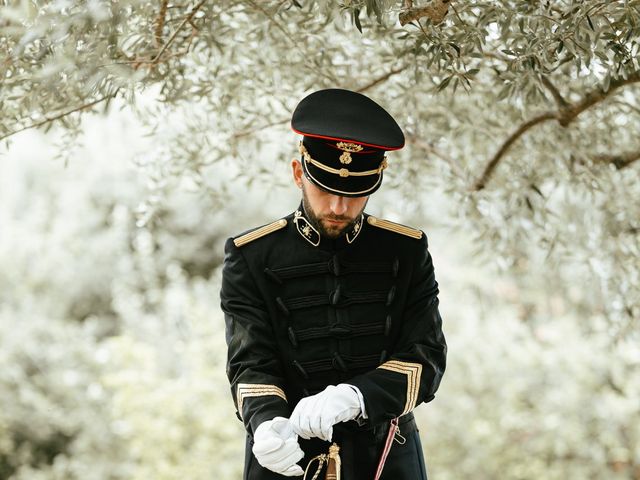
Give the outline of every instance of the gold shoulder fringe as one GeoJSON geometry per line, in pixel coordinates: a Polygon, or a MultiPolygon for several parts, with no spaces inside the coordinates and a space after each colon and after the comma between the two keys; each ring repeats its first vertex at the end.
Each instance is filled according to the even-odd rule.
{"type": "Polygon", "coordinates": [[[287,225],[287,219],[281,219],[272,223],[256,229],[237,238],[234,241],[235,246],[238,247],[242,246],[264,236],[281,229],[287,225]]]}
{"type": "Polygon", "coordinates": [[[370,225],[381,228],[401,234],[413,238],[418,239],[422,238],[422,231],[418,230],[399,224],[372,216],[367,217],[367,221],[370,225]]]}

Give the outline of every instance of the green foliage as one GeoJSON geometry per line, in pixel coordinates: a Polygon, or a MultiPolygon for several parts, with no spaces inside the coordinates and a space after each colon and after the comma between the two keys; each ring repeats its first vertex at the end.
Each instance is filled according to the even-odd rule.
{"type": "Polygon", "coordinates": [[[464,326],[450,326],[451,347],[465,354],[451,356],[444,385],[431,407],[419,410],[425,434],[425,447],[432,477],[445,480],[471,477],[482,479],[544,479],[556,480],[590,478],[628,479],[636,476],[640,423],[631,420],[639,416],[636,399],[640,385],[638,348],[629,340],[611,348],[599,335],[584,336],[574,319],[555,310],[554,325],[532,326],[518,319],[516,308],[523,305],[493,305],[490,316],[476,323],[469,308],[464,326]]]}
{"type": "MultiPolygon", "coordinates": [[[[223,363],[216,277],[222,238],[236,230],[239,207],[228,206],[239,190],[255,194],[255,222],[264,221],[265,193],[287,182],[287,160],[296,155],[296,138],[287,127],[291,111],[302,96],[318,88],[339,87],[363,91],[383,105],[399,120],[407,136],[407,146],[390,157],[381,205],[404,222],[445,226],[448,238],[473,241],[473,256],[492,276],[511,275],[507,291],[481,288],[494,282],[462,272],[471,293],[450,298],[448,304],[473,305],[473,312],[451,308],[449,317],[471,323],[451,328],[452,363],[441,393],[427,420],[427,443],[437,478],[633,478],[638,472],[638,393],[637,320],[640,316],[640,184],[638,180],[640,152],[640,1],[451,1],[441,21],[432,13],[400,25],[400,16],[441,2],[375,0],[204,2],[92,1],[84,2],[20,0],[0,2],[0,138],[8,145],[17,131],[38,127],[57,135],[58,157],[69,167],[56,174],[42,154],[17,182],[1,174],[0,287],[0,477],[21,480],[92,478],[237,478],[241,461],[241,427],[234,417],[221,367],[223,363]],[[82,169],[77,151],[88,112],[112,112],[115,107],[135,113],[146,129],[147,153],[136,157],[137,177],[116,162],[103,161],[95,176],[82,169]],[[513,298],[512,308],[495,311],[485,303],[494,298],[513,298]],[[228,217],[213,215],[224,207],[228,217]]],[[[439,271],[444,301],[461,277],[448,278],[439,271]]],[[[133,142],[125,138],[114,140],[126,151],[133,142]]]]}
{"type": "MultiPolygon", "coordinates": [[[[398,186],[409,196],[415,196],[411,179],[437,178],[436,187],[444,191],[455,205],[456,224],[471,232],[508,266],[542,247],[558,264],[604,262],[590,271],[599,309],[604,301],[609,318],[621,334],[640,313],[632,292],[640,287],[638,270],[627,266],[638,254],[637,168],[639,111],[636,83],[640,80],[640,5],[638,1],[549,2],[499,1],[449,2],[441,21],[434,13],[416,16],[402,27],[397,18],[408,13],[405,2],[385,0],[332,1],[206,2],[179,4],[130,0],[126,2],[12,2],[0,9],[0,49],[5,52],[0,137],[38,123],[48,128],[55,122],[70,132],[60,149],[64,154],[79,133],[77,113],[102,108],[114,96],[124,99],[161,143],[147,165],[158,186],[176,177],[187,177],[222,200],[226,194],[223,184],[208,188],[202,178],[208,165],[234,169],[241,160],[238,180],[250,185],[258,181],[278,182],[269,164],[253,168],[257,151],[278,159],[295,155],[295,141],[287,129],[289,115],[299,98],[313,89],[336,86],[364,91],[390,109],[407,133],[407,149],[390,160],[398,186]],[[141,94],[151,86],[158,104],[144,107],[137,104],[141,94]]],[[[438,9],[439,0],[427,4],[438,9]]]]}
{"type": "Polygon", "coordinates": [[[193,196],[173,195],[163,209],[156,210],[155,221],[136,227],[136,200],[144,197],[145,187],[135,179],[123,158],[95,171],[91,165],[74,162],[64,169],[60,162],[42,162],[38,157],[2,167],[0,216],[3,225],[10,225],[11,236],[0,231],[0,412],[0,478],[18,480],[237,478],[241,473],[243,454],[243,427],[236,418],[225,372],[225,350],[218,296],[222,233],[219,219],[209,219],[212,205],[202,198],[193,210],[193,196]]]}

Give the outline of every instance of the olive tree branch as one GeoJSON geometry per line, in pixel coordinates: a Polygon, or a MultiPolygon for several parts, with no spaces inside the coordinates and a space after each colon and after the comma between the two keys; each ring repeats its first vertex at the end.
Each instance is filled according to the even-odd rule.
{"type": "Polygon", "coordinates": [[[619,170],[629,166],[636,161],[640,160],[640,151],[631,151],[618,154],[610,155],[602,155],[594,157],[593,156],[593,160],[598,163],[613,164],[615,168],[619,170]]]}
{"type": "Polygon", "coordinates": [[[475,184],[474,189],[479,190],[483,189],[500,161],[504,155],[511,146],[517,140],[525,133],[536,125],[558,117],[556,112],[548,111],[550,112],[545,112],[533,118],[521,125],[510,135],[487,165],[480,179],[475,184]]]}
{"type": "Polygon", "coordinates": [[[468,23],[462,19],[457,10],[453,4],[451,4],[451,6],[456,16],[462,25],[467,26],[468,28],[468,23]]]}
{"type": "Polygon", "coordinates": [[[286,30],[284,26],[280,23],[267,11],[257,2],[253,0],[249,0],[249,3],[255,8],[261,12],[270,22],[274,24],[274,26],[284,34],[284,38],[286,38],[288,42],[293,45],[296,43],[292,40],[291,33],[286,30]]]}
{"type": "Polygon", "coordinates": [[[39,127],[67,116],[73,113],[88,109],[106,100],[113,98],[117,95],[119,89],[114,92],[114,93],[107,95],[88,103],[63,112],[51,117],[47,117],[43,120],[9,132],[1,136],[0,137],[0,141],[4,140],[4,139],[23,131],[30,129],[39,127]]]}
{"type": "Polygon", "coordinates": [[[154,34],[154,38],[156,43],[156,47],[160,46],[162,39],[162,32],[164,27],[168,6],[168,0],[162,0],[160,10],[155,22],[156,24],[154,34]]]}
{"type": "Polygon", "coordinates": [[[566,108],[559,112],[558,120],[562,126],[566,126],[576,119],[582,112],[604,100],[620,88],[635,83],[640,82],[640,70],[628,74],[628,78],[619,77],[611,81],[609,88],[606,92],[603,88],[599,87],[589,92],[584,96],[583,100],[575,104],[569,104],[566,108]]]}
{"type": "Polygon", "coordinates": [[[566,101],[559,91],[547,76],[543,75],[541,78],[543,85],[549,90],[557,104],[560,109],[567,107],[567,103],[566,101]]]}
{"type": "MultiPolygon", "coordinates": [[[[411,65],[409,63],[396,68],[395,68],[375,79],[362,87],[354,90],[361,93],[371,89],[372,88],[387,80],[391,77],[403,71],[411,65]]],[[[232,139],[236,139],[252,135],[258,132],[275,126],[284,124],[291,120],[290,118],[286,118],[273,121],[254,128],[238,132],[232,135],[232,139]]]]}
{"type": "Polygon", "coordinates": [[[150,62],[140,62],[143,63],[150,63],[154,65],[157,64],[164,53],[168,48],[175,40],[178,34],[184,27],[187,23],[191,23],[193,17],[206,1],[207,0],[200,0],[191,10],[190,12],[183,20],[173,33],[166,43],[162,47],[158,54],[153,57],[150,62]]]}
{"type": "Polygon", "coordinates": [[[237,139],[248,136],[252,135],[258,132],[269,128],[287,123],[291,118],[286,118],[284,119],[279,119],[259,126],[255,128],[246,130],[239,132],[234,133],[232,136],[233,139],[237,139]]]}
{"type": "Polygon", "coordinates": [[[454,171],[455,175],[461,178],[465,175],[462,167],[459,162],[455,159],[451,157],[446,155],[437,149],[432,145],[430,143],[412,135],[407,135],[407,142],[421,149],[438,157],[446,162],[451,168],[454,171]]]}
{"type": "Polygon", "coordinates": [[[375,79],[366,85],[356,90],[356,91],[361,93],[366,91],[389,79],[390,77],[399,73],[406,69],[411,65],[408,63],[404,65],[391,70],[385,74],[375,79]]]}
{"type": "Polygon", "coordinates": [[[450,0],[432,0],[427,6],[419,7],[412,7],[413,2],[405,2],[405,8],[399,15],[399,19],[401,26],[424,17],[429,18],[434,25],[438,24],[443,21],[447,13],[450,0]]]}
{"type": "MultiPolygon", "coordinates": [[[[100,68],[116,65],[131,65],[135,71],[142,66],[147,66],[151,69],[163,60],[187,54],[189,50],[194,37],[199,32],[193,22],[193,17],[207,0],[202,0],[196,4],[186,16],[182,18],[181,22],[168,40],[161,48],[158,53],[149,58],[139,57],[137,56],[133,58],[127,57],[126,61],[122,61],[99,65],[100,68]],[[191,25],[193,30],[189,38],[189,43],[184,51],[162,58],[167,50],[175,40],[177,36],[187,23],[191,25]]],[[[161,11],[158,17],[155,21],[156,27],[154,31],[154,42],[159,45],[162,29],[165,23],[166,9],[175,7],[171,6],[164,7],[164,0],[161,6],[161,11]],[[161,12],[164,8],[164,14],[161,12]]],[[[180,19],[174,19],[169,22],[180,20],[180,19]]]]}
{"type": "Polygon", "coordinates": [[[571,123],[583,112],[604,100],[620,88],[630,84],[640,82],[640,70],[629,74],[626,78],[620,77],[610,82],[609,89],[605,91],[603,88],[599,87],[585,94],[582,100],[576,103],[567,104],[556,111],[550,111],[540,114],[521,125],[509,136],[485,167],[481,176],[475,183],[473,189],[477,191],[483,189],[491,177],[497,166],[511,146],[523,135],[530,129],[536,125],[551,120],[557,120],[561,126],[566,127],[571,123]]]}

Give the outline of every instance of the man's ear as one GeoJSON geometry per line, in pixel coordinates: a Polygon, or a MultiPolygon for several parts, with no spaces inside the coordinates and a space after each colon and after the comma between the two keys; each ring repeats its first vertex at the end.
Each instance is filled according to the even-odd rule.
{"type": "Polygon", "coordinates": [[[294,181],[298,187],[298,188],[302,188],[302,181],[303,171],[301,163],[299,160],[294,158],[291,163],[292,171],[292,173],[294,181]]]}

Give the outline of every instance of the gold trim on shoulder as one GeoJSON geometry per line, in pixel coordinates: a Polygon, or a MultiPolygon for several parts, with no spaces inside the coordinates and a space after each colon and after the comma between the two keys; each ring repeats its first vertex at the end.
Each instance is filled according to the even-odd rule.
{"type": "Polygon", "coordinates": [[[418,363],[391,360],[379,366],[378,368],[406,375],[407,385],[406,403],[402,415],[408,413],[414,409],[417,402],[422,370],[422,365],[418,363]]]}
{"type": "Polygon", "coordinates": [[[257,397],[270,395],[274,395],[280,397],[286,401],[288,401],[283,390],[275,385],[263,384],[251,384],[239,383],[237,386],[237,400],[238,412],[241,418],[244,416],[242,411],[245,398],[252,397],[257,397]]]}
{"type": "Polygon", "coordinates": [[[287,225],[287,219],[281,219],[272,223],[256,229],[233,240],[236,247],[239,247],[251,242],[252,241],[283,228],[287,225]]]}
{"type": "Polygon", "coordinates": [[[368,216],[367,221],[370,225],[374,226],[408,236],[412,238],[418,239],[422,238],[422,231],[386,220],[378,218],[373,216],[368,216]]]}

